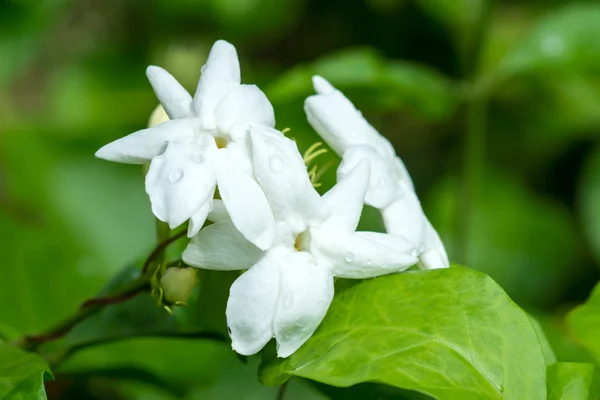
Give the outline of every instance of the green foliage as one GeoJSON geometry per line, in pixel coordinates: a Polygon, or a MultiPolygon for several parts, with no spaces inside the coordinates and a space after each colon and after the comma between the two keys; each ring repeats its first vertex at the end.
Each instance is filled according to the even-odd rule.
{"type": "Polygon", "coordinates": [[[521,41],[507,56],[500,66],[503,73],[512,74],[522,73],[573,72],[589,70],[600,71],[600,44],[596,39],[600,34],[600,6],[596,4],[582,4],[580,5],[572,5],[555,10],[539,20],[526,38],[521,41]]]}
{"type": "Polygon", "coordinates": [[[508,297],[496,283],[483,274],[459,266],[446,270],[413,272],[365,281],[338,294],[320,328],[303,347],[287,359],[267,361],[262,370],[261,379],[268,385],[280,384],[291,376],[299,376],[336,386],[348,386],[363,382],[375,381],[402,388],[420,391],[440,399],[523,399],[545,399],[544,360],[540,343],[528,317],[508,297]]]}
{"type": "Polygon", "coordinates": [[[547,372],[548,400],[595,400],[600,396],[594,374],[594,366],[590,364],[580,363],[566,363],[560,362],[548,366],[547,372]]]}
{"type": "Polygon", "coordinates": [[[598,260],[600,260],[600,207],[598,206],[600,203],[600,148],[596,148],[594,152],[589,157],[586,163],[584,172],[583,172],[579,186],[579,200],[581,212],[581,222],[585,230],[586,237],[590,244],[591,249],[598,260]]]}
{"type": "Polygon", "coordinates": [[[44,359],[35,354],[25,352],[6,343],[0,343],[0,398],[8,400],[45,400],[46,396],[44,385],[44,381],[52,378],[48,365],[44,359]]]}
{"type": "Polygon", "coordinates": [[[456,108],[458,101],[458,94],[451,82],[442,75],[426,66],[399,60],[387,60],[371,49],[359,48],[325,56],[311,64],[298,66],[287,72],[268,87],[266,91],[272,101],[277,103],[305,97],[314,93],[311,83],[311,76],[320,74],[341,90],[356,89],[362,90],[361,94],[377,103],[379,107],[386,109],[407,109],[429,119],[435,120],[449,118],[456,108]]]}
{"type": "Polygon", "coordinates": [[[600,362],[600,283],[595,288],[590,297],[584,305],[580,306],[571,312],[568,317],[568,321],[570,329],[577,338],[590,352],[596,359],[599,364],[600,362]]]}
{"type": "MultiPolygon", "coordinates": [[[[489,172],[484,176],[481,189],[472,207],[466,261],[468,265],[488,274],[502,286],[512,298],[522,304],[541,306],[552,304],[566,288],[571,278],[577,274],[578,243],[574,225],[567,211],[561,206],[541,196],[531,193],[516,180],[501,174],[489,172]]],[[[460,182],[451,178],[440,183],[431,194],[432,202],[424,209],[430,213],[433,222],[443,238],[452,260],[457,255],[457,243],[453,241],[452,229],[455,225],[456,211],[460,203],[460,182]]]]}

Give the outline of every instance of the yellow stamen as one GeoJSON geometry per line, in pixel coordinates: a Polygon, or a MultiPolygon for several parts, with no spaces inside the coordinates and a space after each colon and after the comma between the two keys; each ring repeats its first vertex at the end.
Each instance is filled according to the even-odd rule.
{"type": "Polygon", "coordinates": [[[228,143],[227,139],[226,139],[222,137],[216,137],[215,140],[215,142],[218,148],[224,148],[226,147],[228,143]]]}

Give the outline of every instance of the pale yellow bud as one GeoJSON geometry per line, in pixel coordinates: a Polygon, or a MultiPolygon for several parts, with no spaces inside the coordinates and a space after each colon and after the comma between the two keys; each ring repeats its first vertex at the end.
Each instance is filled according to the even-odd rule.
{"type": "Polygon", "coordinates": [[[162,105],[159,104],[153,111],[149,119],[148,126],[149,128],[169,120],[169,118],[164,109],[162,105]]]}
{"type": "Polygon", "coordinates": [[[172,267],[167,269],[160,279],[160,284],[163,290],[164,298],[171,303],[186,303],[191,295],[196,282],[196,272],[194,268],[182,268],[172,267]]]}

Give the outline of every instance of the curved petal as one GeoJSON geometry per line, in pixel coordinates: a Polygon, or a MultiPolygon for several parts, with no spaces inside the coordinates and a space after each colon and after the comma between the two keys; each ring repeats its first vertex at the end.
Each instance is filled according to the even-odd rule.
{"type": "Polygon", "coordinates": [[[379,233],[371,232],[367,234],[363,233],[359,234],[321,229],[314,233],[311,243],[311,251],[319,263],[330,267],[334,276],[357,279],[368,278],[404,270],[417,263],[417,252],[412,245],[401,238],[379,233]]]}
{"type": "Polygon", "coordinates": [[[425,239],[423,252],[420,256],[419,266],[423,269],[430,269],[449,268],[449,260],[443,244],[438,234],[427,218],[425,218],[425,239]]]}
{"type": "Polygon", "coordinates": [[[178,226],[194,215],[204,204],[212,199],[215,187],[216,180],[212,163],[216,147],[213,138],[208,135],[199,135],[198,139],[199,145],[183,142],[169,142],[166,151],[152,160],[146,179],[146,191],[150,197],[153,212],[158,219],[168,223],[172,229],[178,226]],[[199,140],[205,138],[203,142],[199,140]]]}
{"type": "Polygon", "coordinates": [[[399,183],[403,193],[403,196],[393,202],[387,207],[381,210],[386,232],[392,235],[403,237],[414,245],[420,253],[424,243],[425,225],[426,219],[422,209],[417,195],[402,182],[399,183]]]}
{"type": "Polygon", "coordinates": [[[146,74],[153,89],[157,97],[170,119],[192,117],[193,115],[191,108],[192,102],[192,97],[186,89],[182,87],[180,83],[167,71],[157,66],[149,66],[146,70],[146,74]]]}
{"type": "Polygon", "coordinates": [[[354,146],[345,152],[341,163],[337,171],[338,182],[346,177],[355,167],[360,162],[364,160],[368,160],[371,167],[370,171],[369,186],[364,198],[365,203],[379,209],[387,207],[394,200],[400,197],[402,192],[391,170],[391,166],[387,165],[384,159],[378,154],[376,150],[368,146],[354,146]]]}
{"type": "Polygon", "coordinates": [[[206,129],[212,129],[216,128],[215,116],[214,115],[215,109],[220,100],[230,91],[236,87],[241,83],[240,67],[235,47],[226,41],[218,40],[214,44],[211,50],[206,63],[202,68],[201,75],[197,89],[195,93],[192,106],[197,116],[201,118],[206,129]]]}
{"type": "Polygon", "coordinates": [[[247,125],[252,123],[266,125],[271,127],[275,127],[275,119],[273,107],[264,93],[255,85],[239,85],[227,93],[219,102],[215,110],[215,117],[218,131],[227,133],[234,124],[242,124],[247,125]]]}
{"type": "Polygon", "coordinates": [[[324,93],[308,97],[305,102],[304,108],[308,121],[311,125],[336,153],[341,156],[350,147],[358,145],[372,145],[380,140],[380,135],[366,120],[348,99],[339,91],[329,84],[321,77],[315,76],[312,80],[316,90],[324,93]]]}
{"type": "Polygon", "coordinates": [[[264,257],[236,280],[231,287],[226,310],[227,322],[232,340],[232,346],[234,350],[243,355],[251,355],[259,352],[273,336],[273,320],[277,299],[279,294],[280,266],[288,253],[277,247],[266,253],[264,257]]]}
{"type": "Polygon", "coordinates": [[[213,222],[223,221],[231,221],[231,219],[228,212],[224,205],[222,200],[217,199],[213,199],[212,207],[207,217],[207,219],[213,222]]]}
{"type": "Polygon", "coordinates": [[[365,193],[367,190],[370,172],[369,161],[360,161],[344,178],[338,181],[323,197],[331,210],[330,215],[323,224],[323,227],[331,226],[341,230],[354,231],[358,224],[362,210],[365,193]]]}
{"type": "Polygon", "coordinates": [[[328,269],[318,265],[309,253],[301,252],[296,252],[287,257],[280,267],[280,285],[273,323],[274,332],[277,342],[277,353],[279,357],[288,357],[304,344],[315,331],[325,316],[334,295],[333,278],[328,269]]]}
{"type": "Polygon", "coordinates": [[[164,152],[168,141],[192,140],[199,125],[199,120],[190,118],[167,121],[153,127],[138,131],[110,143],[99,149],[95,154],[96,157],[110,161],[133,164],[142,164],[147,162],[164,152]]]}
{"type": "Polygon", "coordinates": [[[201,230],[213,205],[213,199],[209,198],[208,200],[204,202],[198,210],[190,217],[189,221],[187,234],[188,238],[192,238],[194,236],[201,230]]]}
{"type": "Polygon", "coordinates": [[[223,220],[207,226],[194,236],[182,254],[182,258],[185,263],[192,266],[200,268],[216,270],[237,270],[250,268],[262,256],[263,252],[244,238],[230,221],[223,220]]]}
{"type": "Polygon", "coordinates": [[[328,208],[326,204],[313,187],[311,183],[304,163],[295,143],[276,130],[265,126],[252,126],[250,130],[254,171],[256,177],[268,199],[276,219],[288,223],[294,232],[298,233],[304,230],[307,224],[320,221],[328,215],[328,208]]]}
{"type": "Polygon", "coordinates": [[[217,181],[221,197],[234,225],[243,235],[246,239],[265,251],[272,245],[275,231],[275,222],[272,210],[261,188],[254,178],[244,171],[242,167],[229,154],[225,149],[220,149],[216,158],[217,164],[217,181]]]}

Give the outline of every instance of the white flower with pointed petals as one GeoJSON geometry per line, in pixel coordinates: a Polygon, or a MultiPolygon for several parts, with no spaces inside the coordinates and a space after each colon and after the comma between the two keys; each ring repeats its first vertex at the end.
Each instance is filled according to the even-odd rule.
{"type": "Polygon", "coordinates": [[[365,160],[370,161],[371,169],[368,189],[364,198],[365,203],[381,210],[387,233],[404,238],[415,245],[419,253],[420,266],[425,269],[443,268],[449,266],[447,254],[439,236],[424,214],[409,174],[400,158],[396,154],[390,142],[376,131],[346,97],[323,78],[315,76],[312,81],[317,94],[309,97],[305,103],[305,110],[309,122],[334,151],[344,158],[338,169],[338,180],[342,180],[358,165],[365,160]]]}
{"type": "Polygon", "coordinates": [[[232,286],[226,312],[233,348],[240,354],[249,355],[258,352],[271,338],[276,337],[278,356],[285,357],[291,355],[312,335],[324,317],[333,297],[333,277],[360,278],[372,277],[404,270],[417,262],[416,251],[406,240],[386,234],[369,232],[355,232],[361,214],[364,195],[368,188],[369,162],[362,162],[321,198],[312,186],[301,157],[294,142],[270,128],[252,126],[250,135],[254,154],[253,164],[256,177],[268,198],[278,222],[278,239],[274,247],[265,252],[245,240],[223,213],[217,210],[210,216],[216,222],[196,235],[183,253],[183,260],[188,264],[196,267],[221,270],[248,269],[232,286]]]}
{"type": "Polygon", "coordinates": [[[146,177],[146,189],[151,201],[153,213],[173,229],[190,219],[188,234],[191,238],[200,230],[211,208],[216,185],[234,225],[247,239],[262,249],[267,249],[272,245],[275,228],[274,218],[266,198],[253,176],[247,130],[250,124],[274,126],[274,113],[270,103],[262,91],[255,86],[241,84],[239,64],[235,48],[225,41],[217,41],[212,48],[202,72],[194,98],[166,71],[156,66],[148,67],[147,74],[157,96],[171,120],[126,136],[103,147],[96,153],[97,157],[112,161],[137,164],[151,162],[149,171],[146,177]]]}

